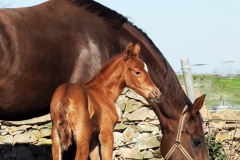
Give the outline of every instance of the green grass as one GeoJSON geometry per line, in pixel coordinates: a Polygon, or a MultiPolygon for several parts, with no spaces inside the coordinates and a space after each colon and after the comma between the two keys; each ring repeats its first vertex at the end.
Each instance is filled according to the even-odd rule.
{"type": "MultiPolygon", "coordinates": [[[[218,106],[219,105],[223,105],[223,102],[225,102],[225,105],[230,105],[236,108],[240,109],[240,77],[230,78],[225,78],[215,77],[211,75],[193,75],[194,87],[199,90],[201,94],[206,94],[206,96],[205,101],[208,107],[218,106]]],[[[178,75],[178,80],[179,78],[180,83],[184,85],[184,80],[182,75],[178,75]]]]}

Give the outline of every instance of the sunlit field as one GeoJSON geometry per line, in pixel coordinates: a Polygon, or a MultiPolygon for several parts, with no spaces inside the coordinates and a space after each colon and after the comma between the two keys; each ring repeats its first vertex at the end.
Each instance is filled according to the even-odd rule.
{"type": "MultiPolygon", "coordinates": [[[[193,75],[194,87],[200,90],[201,94],[205,94],[207,95],[205,100],[208,107],[209,108],[215,107],[221,105],[232,106],[233,111],[235,109],[240,110],[240,77],[234,76],[236,77],[223,77],[208,75],[193,75]]],[[[184,85],[184,80],[182,75],[178,75],[178,80],[179,78],[180,83],[184,85]]]]}

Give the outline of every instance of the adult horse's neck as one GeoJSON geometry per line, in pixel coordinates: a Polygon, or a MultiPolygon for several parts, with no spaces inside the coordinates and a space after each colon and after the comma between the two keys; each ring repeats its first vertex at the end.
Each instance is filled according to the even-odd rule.
{"type": "Polygon", "coordinates": [[[121,29],[124,30],[125,34],[127,38],[122,38],[126,41],[136,41],[141,43],[139,44],[143,44],[142,51],[144,54],[141,55],[141,57],[148,67],[150,75],[156,85],[160,90],[162,94],[161,99],[159,104],[149,101],[150,104],[153,108],[160,121],[164,121],[161,119],[169,118],[177,120],[181,114],[182,111],[185,105],[191,103],[185,94],[173,70],[165,58],[162,54],[148,37],[140,30],[128,22],[123,24],[121,29]],[[131,37],[131,39],[128,38],[131,37]]]}
{"type": "Polygon", "coordinates": [[[91,90],[94,90],[102,94],[106,97],[113,103],[115,102],[123,90],[126,85],[125,84],[123,80],[124,63],[123,58],[116,58],[119,56],[116,56],[113,58],[105,64],[105,65],[95,77],[89,81],[84,84],[84,87],[91,90]]]}

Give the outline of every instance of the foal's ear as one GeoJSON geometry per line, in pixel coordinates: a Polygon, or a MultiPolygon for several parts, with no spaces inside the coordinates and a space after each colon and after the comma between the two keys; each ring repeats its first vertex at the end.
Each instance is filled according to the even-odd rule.
{"type": "Polygon", "coordinates": [[[191,115],[194,116],[195,116],[198,111],[202,108],[204,101],[206,95],[205,94],[197,98],[194,102],[193,106],[190,111],[191,115]]]}
{"type": "Polygon", "coordinates": [[[129,43],[126,47],[124,53],[124,60],[126,61],[130,59],[132,57],[133,53],[133,47],[132,43],[129,43]]]}
{"type": "Polygon", "coordinates": [[[134,56],[139,57],[139,54],[141,50],[140,44],[138,42],[135,46],[134,44],[133,52],[134,56]]]}

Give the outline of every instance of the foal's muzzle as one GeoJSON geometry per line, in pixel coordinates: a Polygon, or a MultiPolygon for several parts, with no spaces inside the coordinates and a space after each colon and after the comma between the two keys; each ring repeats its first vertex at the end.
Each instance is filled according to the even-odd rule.
{"type": "Polygon", "coordinates": [[[152,94],[149,95],[150,100],[155,102],[159,102],[159,99],[161,95],[161,91],[160,93],[159,89],[157,89],[153,91],[152,94]]]}

